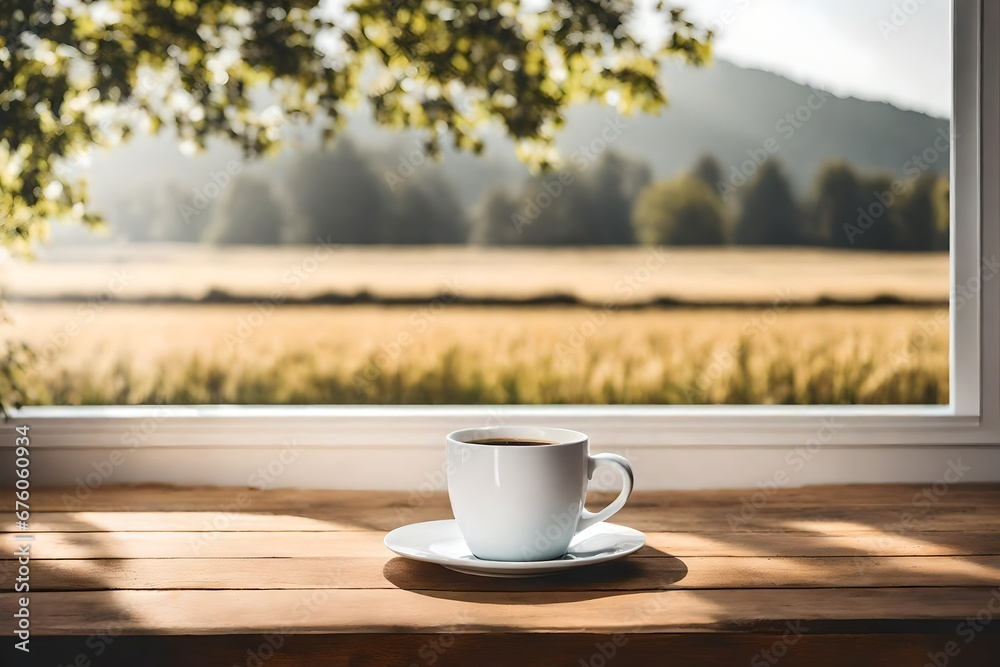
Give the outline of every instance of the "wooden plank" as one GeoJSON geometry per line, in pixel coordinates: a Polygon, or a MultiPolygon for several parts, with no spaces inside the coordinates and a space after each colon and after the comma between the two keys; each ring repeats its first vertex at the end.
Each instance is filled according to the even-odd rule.
{"type": "MultiPolygon", "coordinates": [[[[34,559],[139,558],[258,558],[326,557],[345,553],[355,557],[388,557],[392,555],[383,545],[384,532],[378,531],[202,532],[136,532],[114,533],[74,533],[38,532],[31,546],[34,559]]],[[[863,556],[867,555],[906,556],[1000,555],[1000,531],[962,531],[887,535],[879,533],[828,534],[790,533],[728,533],[712,534],[647,532],[647,546],[636,557],[656,556],[665,553],[675,556],[863,556]]],[[[0,538],[0,559],[15,559],[15,535],[3,534],[0,538]]]]}
{"type": "MultiPolygon", "coordinates": [[[[32,596],[33,659],[53,645],[67,649],[40,664],[69,664],[79,654],[98,664],[246,664],[255,655],[269,667],[298,664],[488,664],[587,664],[601,643],[619,632],[629,633],[613,664],[684,664],[772,664],[761,652],[779,645],[781,666],[925,664],[951,641],[963,641],[958,625],[977,615],[1000,616],[1000,485],[952,486],[929,502],[922,485],[778,489],[755,508],[742,502],[760,491],[638,493],[617,521],[647,530],[650,546],[629,559],[556,577],[522,580],[497,580],[472,577],[395,557],[380,544],[385,530],[409,522],[450,516],[446,495],[327,491],[196,489],[164,487],[100,488],[74,511],[42,512],[42,508],[65,510],[64,499],[48,490],[32,495],[32,596]],[[90,655],[92,635],[113,634],[115,654],[90,655]],[[277,632],[283,646],[275,653],[260,655],[261,632],[277,632]],[[790,622],[806,628],[792,645],[785,640],[790,622]],[[85,636],[47,641],[54,634],[85,636]]],[[[986,624],[948,665],[995,665],[1000,649],[1000,623],[986,624]]],[[[14,568],[12,535],[0,535],[0,571],[6,581],[14,568]]],[[[13,613],[18,594],[0,593],[0,614],[13,613]]]]}
{"type": "MultiPolygon", "coordinates": [[[[42,665],[70,665],[78,655],[96,665],[141,665],[145,667],[218,667],[222,665],[265,665],[271,667],[386,665],[410,665],[442,667],[467,667],[471,665],[516,665],[520,667],[583,667],[598,665],[776,665],[783,667],[855,667],[918,666],[929,664],[928,654],[946,657],[948,667],[996,667],[1000,646],[1000,635],[983,634],[968,642],[952,633],[930,634],[796,634],[790,631],[778,634],[740,633],[706,635],[701,633],[632,635],[567,633],[531,634],[442,634],[240,635],[148,637],[101,635],[94,637],[48,637],[32,642],[32,658],[42,665]],[[943,653],[950,641],[960,652],[954,658],[943,653]]],[[[0,651],[5,664],[18,665],[24,657],[6,641],[0,651]]]]}
{"type": "MultiPolygon", "coordinates": [[[[344,490],[258,489],[247,487],[177,487],[165,485],[111,485],[90,489],[85,487],[45,488],[32,490],[31,503],[33,511],[197,511],[212,508],[246,505],[253,511],[277,512],[315,508],[336,507],[358,509],[408,509],[416,506],[447,508],[448,502],[443,481],[437,480],[437,490],[428,492],[426,487],[409,491],[381,491],[377,492],[344,490]]],[[[824,508],[833,505],[856,508],[906,508],[925,501],[932,503],[934,507],[1000,507],[1000,484],[960,484],[946,485],[940,484],[814,486],[763,490],[759,488],[688,491],[636,491],[630,500],[630,506],[665,508],[740,508],[744,501],[751,505],[763,498],[769,508],[824,508]]],[[[613,498],[613,493],[591,493],[593,503],[605,502],[613,498]]],[[[0,509],[13,509],[13,496],[0,498],[0,509]]]]}
{"type": "MultiPolygon", "coordinates": [[[[741,515],[739,508],[723,509],[628,507],[615,516],[615,521],[645,531],[709,533],[741,532],[842,533],[874,531],[897,533],[1000,530],[1000,511],[990,507],[899,509],[878,508],[858,509],[833,505],[825,508],[791,509],[766,507],[755,512],[741,515]]],[[[304,509],[283,514],[215,509],[199,511],[159,512],[145,511],[32,513],[31,530],[38,532],[148,531],[254,531],[365,530],[387,531],[412,522],[452,518],[450,509],[423,507],[400,513],[386,508],[350,509],[332,507],[304,509]]],[[[3,532],[15,532],[13,515],[6,515],[0,526],[3,532]]]]}
{"type": "MultiPolygon", "coordinates": [[[[189,635],[283,633],[290,629],[297,633],[459,633],[504,632],[663,633],[701,631],[724,632],[783,632],[789,620],[800,620],[814,633],[891,631],[896,632],[954,632],[958,622],[1000,603],[1000,588],[935,588],[736,590],[676,590],[649,592],[581,591],[535,592],[487,592],[384,590],[225,590],[42,592],[31,594],[32,636],[105,633],[112,626],[123,634],[182,634],[189,635]]],[[[0,595],[0,613],[8,619],[14,610],[17,594],[4,593],[0,595]]],[[[983,633],[1000,633],[1000,623],[985,625],[983,633]]]]}
{"type": "MultiPolygon", "coordinates": [[[[32,560],[32,587],[33,591],[228,589],[379,589],[402,588],[410,590],[507,592],[572,591],[638,591],[683,589],[816,588],[988,587],[1000,581],[1000,556],[967,557],[825,558],[739,558],[693,557],[681,559],[667,557],[633,558],[550,577],[504,580],[459,574],[436,565],[402,559],[339,557],[328,558],[158,559],[32,560]]],[[[12,581],[19,564],[10,560],[0,563],[0,574],[12,581]]]]}
{"type": "MultiPolygon", "coordinates": [[[[304,516],[246,512],[214,511],[193,512],[104,512],[32,513],[30,527],[33,533],[54,532],[117,533],[137,531],[186,532],[192,531],[205,533],[259,531],[277,532],[294,531],[382,530],[374,526],[361,525],[359,521],[351,519],[330,521],[304,516]]],[[[0,525],[0,532],[14,533],[14,522],[5,520],[0,525]]]]}

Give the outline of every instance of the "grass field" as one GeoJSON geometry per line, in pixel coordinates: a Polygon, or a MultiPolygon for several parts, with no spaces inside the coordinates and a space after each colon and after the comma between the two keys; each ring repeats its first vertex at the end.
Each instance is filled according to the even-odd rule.
{"type": "Polygon", "coordinates": [[[485,250],[472,248],[374,249],[307,247],[268,249],[147,246],[52,250],[33,264],[0,264],[0,279],[12,301],[7,335],[29,342],[35,351],[30,402],[40,404],[231,403],[385,403],[890,404],[948,403],[947,255],[886,254],[805,249],[763,250],[485,250]],[[379,296],[416,297],[412,305],[290,305],[290,301],[319,294],[360,292],[379,296]],[[570,295],[590,306],[470,306],[449,297],[523,299],[556,293],[570,295]],[[885,297],[923,305],[809,307],[819,299],[870,301],[885,297]],[[628,308],[664,297],[701,307],[628,308]],[[199,303],[208,292],[241,296],[243,303],[199,303]]]}
{"type": "Polygon", "coordinates": [[[32,331],[37,350],[34,404],[228,403],[399,403],[410,404],[473,403],[804,404],[931,404],[948,402],[948,340],[946,326],[928,338],[916,332],[935,318],[936,310],[917,308],[609,311],[579,308],[365,307],[280,307],[266,313],[251,306],[106,306],[90,324],[80,321],[77,309],[67,304],[16,305],[14,315],[32,331]],[[63,348],[50,332],[77,320],[80,330],[63,348]]]}

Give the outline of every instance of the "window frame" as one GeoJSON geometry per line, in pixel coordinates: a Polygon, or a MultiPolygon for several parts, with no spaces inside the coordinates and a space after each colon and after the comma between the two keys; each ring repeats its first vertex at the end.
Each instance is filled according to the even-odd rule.
{"type": "MultiPolygon", "coordinates": [[[[114,451],[130,453],[132,465],[122,468],[117,481],[153,481],[239,483],[246,479],[240,459],[259,460],[292,445],[312,453],[317,464],[349,461],[357,465],[337,468],[318,485],[351,488],[413,488],[415,473],[386,471],[382,465],[387,452],[396,452],[418,470],[437,467],[444,434],[456,428],[490,424],[541,423],[586,431],[597,449],[614,449],[657,460],[683,452],[687,462],[721,456],[754,464],[814,443],[848,454],[845,461],[858,463],[906,448],[915,456],[934,449],[936,456],[901,464],[904,476],[926,477],[941,452],[983,450],[986,479],[1000,478],[1000,279],[984,279],[980,260],[1000,255],[1000,3],[983,0],[953,0],[953,78],[950,352],[950,406],[148,406],[32,407],[15,411],[7,427],[30,424],[34,449],[45,457],[49,483],[71,483],[87,466],[114,451]],[[200,453],[206,467],[189,472],[192,449],[200,453]],[[956,296],[955,286],[969,286],[967,293],[956,296]]],[[[751,485],[760,478],[759,466],[749,465],[747,471],[720,478],[719,465],[680,481],[669,473],[648,475],[648,484],[682,486],[751,485]]],[[[862,481],[864,474],[836,471],[816,477],[822,481],[862,481]]],[[[2,447],[9,450],[14,438],[5,438],[2,447]]]]}

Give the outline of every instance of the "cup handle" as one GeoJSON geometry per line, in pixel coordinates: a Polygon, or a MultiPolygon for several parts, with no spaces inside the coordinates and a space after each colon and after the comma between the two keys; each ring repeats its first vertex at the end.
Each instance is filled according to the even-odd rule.
{"type": "Polygon", "coordinates": [[[598,522],[605,520],[615,514],[624,506],[632,491],[634,483],[633,471],[627,459],[619,455],[610,453],[601,453],[589,456],[588,465],[588,479],[592,479],[594,471],[601,465],[607,465],[618,469],[622,477],[622,490],[616,499],[601,511],[593,513],[584,508],[577,526],[577,533],[598,522]]]}

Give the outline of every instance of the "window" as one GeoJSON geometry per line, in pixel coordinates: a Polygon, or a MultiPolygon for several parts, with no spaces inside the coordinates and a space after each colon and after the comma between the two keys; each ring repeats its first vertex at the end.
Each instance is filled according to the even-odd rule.
{"type": "Polygon", "coordinates": [[[50,406],[26,408],[19,416],[36,424],[41,443],[69,462],[93,459],[89,449],[126,449],[135,465],[117,478],[212,479],[227,465],[237,483],[251,463],[293,446],[322,461],[356,462],[359,467],[298,466],[295,479],[316,485],[397,485],[430,468],[444,431],[473,423],[541,421],[586,430],[601,447],[627,448],[655,485],[753,484],[798,449],[827,462],[805,467],[800,481],[863,481],[871,461],[886,463],[902,445],[934,453],[895,461],[898,480],[935,474],[944,445],[963,445],[983,476],[997,466],[993,446],[1000,442],[997,249],[997,183],[997,31],[998,9],[973,0],[953,2],[951,71],[939,71],[939,57],[899,66],[920,76],[877,76],[893,54],[926,55],[948,42],[946,3],[925,3],[909,15],[890,3],[793,3],[705,3],[693,20],[719,27],[718,61],[711,70],[665,70],[673,101],[660,119],[616,117],[590,107],[576,110],[559,141],[571,168],[528,179],[513,160],[485,172],[465,153],[431,167],[418,143],[341,144],[331,153],[284,154],[271,163],[247,166],[220,146],[216,163],[179,161],[175,171],[202,169],[200,187],[158,190],[161,201],[142,195],[143,179],[162,180],[167,152],[154,170],[142,168],[163,144],[140,143],[94,160],[94,175],[127,173],[132,180],[93,194],[117,210],[119,235],[149,233],[175,245],[101,243],[68,231],[35,266],[19,267],[10,285],[46,347],[41,356],[50,406]],[[651,152],[648,165],[634,158],[658,123],[684,122],[672,135],[680,157],[651,152]],[[787,53],[811,39],[840,48],[847,64],[835,68],[827,57],[791,61],[787,53]],[[870,43],[836,42],[838,24],[866,16],[870,43]],[[331,216],[331,187],[340,195],[373,191],[337,210],[343,226],[323,235],[331,216]],[[716,128],[715,146],[681,144],[695,123],[716,128]],[[311,245],[249,248],[231,244],[247,237],[265,244],[319,239],[311,245]],[[385,448],[395,452],[391,472],[364,455],[385,448]],[[514,186],[506,193],[487,192],[498,175],[514,186]],[[733,116],[734,99],[767,102],[762,111],[749,104],[733,116]],[[942,82],[953,90],[954,107],[933,91],[942,82]],[[749,42],[779,43],[777,51],[752,51],[749,42]],[[761,30],[798,39],[751,40],[761,30]],[[854,132],[809,132],[853,122],[854,132]],[[300,190],[277,191],[278,172],[300,190]],[[753,131],[731,125],[760,114],[753,131]],[[465,231],[465,210],[473,210],[479,225],[465,231]],[[465,232],[480,248],[454,247],[465,232]],[[185,243],[203,225],[197,236],[218,245],[185,243]],[[384,238],[406,247],[370,247],[384,238]],[[281,226],[262,224],[295,211],[281,226]],[[192,455],[207,465],[190,472],[192,455]],[[366,246],[333,248],[346,239],[366,246]]]}

